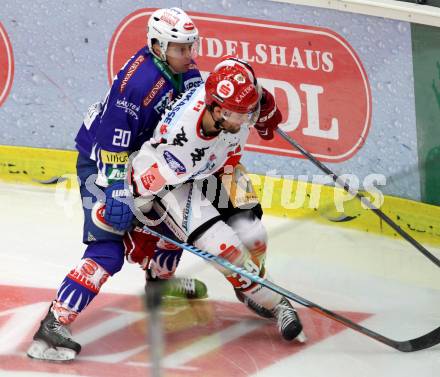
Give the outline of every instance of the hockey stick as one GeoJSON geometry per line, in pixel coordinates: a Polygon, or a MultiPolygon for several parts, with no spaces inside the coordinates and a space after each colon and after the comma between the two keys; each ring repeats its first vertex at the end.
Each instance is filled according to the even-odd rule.
{"type": "Polygon", "coordinates": [[[310,153],[306,150],[285,132],[278,127],[277,133],[286,141],[312,162],[316,166],[331,177],[333,181],[342,187],[347,192],[359,199],[365,206],[371,210],[380,218],[384,221],[401,236],[418,250],[432,262],[440,268],[440,260],[431,253],[423,246],[400,227],[390,218],[378,208],[367,198],[363,195],[354,191],[344,182],[340,182],[340,178],[326,166],[319,161],[310,153]]]}
{"type": "Polygon", "coordinates": [[[440,343],[440,326],[429,333],[417,338],[405,341],[399,341],[388,338],[364,327],[340,315],[322,307],[275,284],[227,261],[210,253],[183,242],[177,241],[158,232],[146,226],[143,226],[144,231],[171,243],[192,253],[210,262],[214,262],[231,271],[239,274],[258,284],[266,287],[271,290],[296,302],[316,312],[342,324],[367,336],[398,350],[404,352],[411,352],[425,349],[436,345],[440,343]]]}

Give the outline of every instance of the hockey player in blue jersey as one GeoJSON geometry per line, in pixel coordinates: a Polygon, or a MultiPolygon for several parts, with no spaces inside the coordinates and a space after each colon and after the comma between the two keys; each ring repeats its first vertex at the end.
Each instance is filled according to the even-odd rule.
{"type": "MultiPolygon", "coordinates": [[[[202,83],[200,74],[193,60],[198,48],[198,30],[188,15],[178,8],[156,10],[148,20],[147,45],[130,58],[114,79],[111,88],[103,102],[96,103],[90,107],[76,138],[76,147],[79,152],[77,167],[85,218],[84,223],[83,242],[88,246],[81,260],[65,277],[47,314],[33,338],[33,342],[27,353],[32,358],[51,360],[71,360],[80,352],[81,346],[72,340],[68,327],[95,297],[106,280],[121,269],[124,261],[124,249],[123,236],[131,227],[133,215],[128,205],[117,199],[125,197],[124,182],[129,153],[139,149],[151,136],[166,106],[181,93],[202,83]]],[[[206,297],[206,286],[195,278],[170,279],[168,286],[171,295],[175,292],[189,298],[206,297]]],[[[158,243],[156,255],[171,254],[173,263],[179,263],[181,250],[158,243]]],[[[156,274],[144,265],[147,270],[147,279],[154,281],[156,274]]]]}

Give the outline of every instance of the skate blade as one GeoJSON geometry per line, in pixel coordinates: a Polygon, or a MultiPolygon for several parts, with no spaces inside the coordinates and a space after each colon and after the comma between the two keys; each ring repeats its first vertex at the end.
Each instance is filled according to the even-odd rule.
{"type": "Polygon", "coordinates": [[[75,351],[70,349],[61,347],[55,348],[50,347],[46,342],[39,340],[34,340],[27,352],[28,357],[35,359],[41,360],[54,361],[69,361],[74,360],[77,354],[75,351]]]}
{"type": "Polygon", "coordinates": [[[304,332],[305,331],[301,331],[295,339],[297,341],[300,343],[306,343],[306,342],[308,339],[304,332]]]}

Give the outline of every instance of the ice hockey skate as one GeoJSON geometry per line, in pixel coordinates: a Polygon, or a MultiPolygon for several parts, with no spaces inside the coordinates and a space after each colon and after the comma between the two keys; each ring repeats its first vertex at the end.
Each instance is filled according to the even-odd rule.
{"type": "Polygon", "coordinates": [[[30,358],[43,360],[56,361],[69,361],[74,359],[81,350],[81,345],[71,339],[71,334],[68,326],[61,324],[55,317],[51,309],[52,304],[47,314],[42,321],[38,330],[33,337],[33,341],[27,352],[27,354],[30,358]]]}
{"type": "Polygon", "coordinates": [[[282,298],[280,302],[274,309],[270,310],[257,303],[245,295],[240,290],[235,290],[237,298],[243,303],[253,312],[262,318],[273,319],[277,321],[279,331],[283,338],[288,341],[296,340],[304,344],[307,339],[303,331],[301,322],[297,313],[286,298],[282,298]]]}
{"type": "Polygon", "coordinates": [[[161,287],[163,297],[176,298],[187,299],[191,300],[196,299],[203,299],[208,297],[207,290],[207,286],[201,281],[197,279],[192,278],[180,277],[174,277],[170,279],[160,279],[153,277],[150,269],[146,269],[146,284],[145,289],[147,290],[150,285],[159,282],[162,284],[162,289],[161,287]]]}
{"type": "Polygon", "coordinates": [[[275,318],[273,311],[267,309],[261,305],[260,305],[248,297],[243,294],[240,290],[235,290],[236,297],[237,297],[239,301],[245,304],[249,310],[250,310],[259,316],[263,318],[272,319],[270,318],[275,318]]]}
{"type": "Polygon", "coordinates": [[[278,329],[282,337],[287,341],[291,341],[296,340],[301,343],[306,343],[307,338],[303,331],[303,327],[296,311],[285,297],[283,297],[280,302],[280,303],[276,305],[272,312],[277,321],[278,329]]]}

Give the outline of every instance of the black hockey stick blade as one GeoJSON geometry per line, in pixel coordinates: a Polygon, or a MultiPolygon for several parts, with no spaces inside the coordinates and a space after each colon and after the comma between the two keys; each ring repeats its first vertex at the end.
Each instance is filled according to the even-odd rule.
{"type": "Polygon", "coordinates": [[[421,350],[432,347],[440,343],[440,327],[429,333],[417,338],[407,341],[397,342],[395,349],[396,348],[403,352],[411,352],[421,350]]]}
{"type": "Polygon", "coordinates": [[[333,181],[343,188],[347,192],[353,195],[385,222],[403,238],[407,241],[438,267],[440,267],[440,260],[430,252],[410,235],[406,232],[390,218],[378,208],[366,197],[350,188],[347,183],[340,181],[340,177],[338,176],[325,165],[316,159],[311,153],[306,150],[284,131],[278,128],[277,133],[286,141],[308,159],[316,166],[331,177],[333,181]]]}
{"type": "MultiPolygon", "coordinates": [[[[432,331],[419,337],[413,339],[401,341],[391,339],[364,327],[336,313],[330,311],[310,302],[311,306],[304,305],[314,311],[319,313],[342,324],[355,330],[395,349],[402,352],[412,352],[430,348],[436,345],[440,344],[440,327],[439,327],[432,331]]],[[[289,296],[293,301],[300,302],[296,300],[289,296]]]]}
{"type": "Polygon", "coordinates": [[[181,242],[160,233],[144,225],[144,231],[171,243],[200,257],[210,262],[213,262],[233,272],[237,273],[246,278],[296,302],[326,317],[367,336],[391,347],[402,352],[412,352],[421,350],[432,347],[440,343],[440,327],[420,337],[405,341],[397,341],[384,336],[358,324],[336,313],[322,307],[282,287],[231,263],[206,251],[201,250],[184,242],[181,242]]]}

